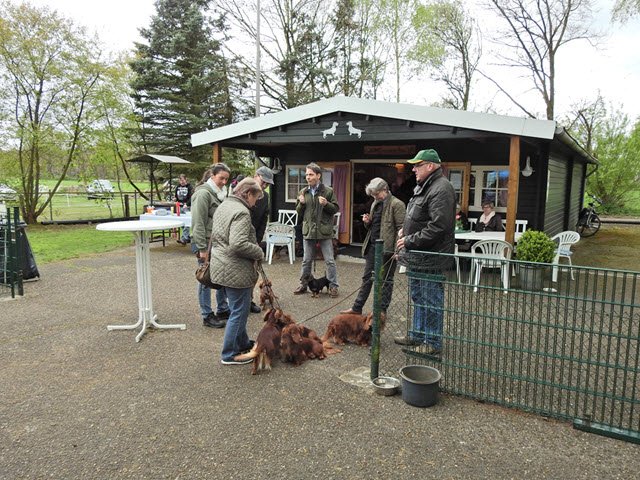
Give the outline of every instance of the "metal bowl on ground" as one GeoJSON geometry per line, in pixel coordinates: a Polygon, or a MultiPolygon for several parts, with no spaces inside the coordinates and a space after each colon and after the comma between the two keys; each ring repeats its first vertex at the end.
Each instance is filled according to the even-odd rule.
{"type": "Polygon", "coordinates": [[[398,391],[400,387],[400,381],[393,377],[380,376],[372,380],[372,384],[377,394],[384,396],[390,396],[395,395],[398,391]]]}

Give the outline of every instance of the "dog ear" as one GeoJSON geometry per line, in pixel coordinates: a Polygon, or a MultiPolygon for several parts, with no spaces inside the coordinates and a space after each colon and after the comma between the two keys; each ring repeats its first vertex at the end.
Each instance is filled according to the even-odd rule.
{"type": "Polygon", "coordinates": [[[373,317],[373,313],[371,312],[365,317],[364,328],[366,329],[370,329],[371,327],[373,317]]]}

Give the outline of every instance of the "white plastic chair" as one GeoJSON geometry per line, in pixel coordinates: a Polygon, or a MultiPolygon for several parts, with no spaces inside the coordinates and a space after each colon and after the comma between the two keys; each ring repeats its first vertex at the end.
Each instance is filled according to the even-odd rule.
{"type": "MultiPolygon", "coordinates": [[[[527,230],[528,220],[516,220],[515,223],[515,232],[519,233],[523,233],[527,230]]],[[[503,229],[507,230],[506,229],[506,219],[502,219],[503,229]]]]}
{"type": "Polygon", "coordinates": [[[295,260],[295,230],[293,226],[274,222],[267,225],[266,232],[266,244],[267,248],[266,255],[269,266],[272,262],[274,247],[279,246],[286,246],[288,250],[290,264],[293,264],[295,260]]]}
{"type": "Polygon", "coordinates": [[[470,218],[468,219],[469,223],[469,226],[470,230],[475,231],[476,224],[477,222],[477,218],[470,218]]]}
{"type": "Polygon", "coordinates": [[[339,237],[339,229],[341,212],[338,212],[334,214],[333,225],[333,237],[336,239],[340,238],[339,237]]]}
{"type": "Polygon", "coordinates": [[[298,215],[296,210],[291,210],[279,209],[278,212],[278,223],[289,225],[294,227],[297,225],[297,221],[298,215]]]}
{"type": "MultiPolygon", "coordinates": [[[[552,263],[554,264],[552,276],[552,281],[557,282],[558,273],[560,262],[560,258],[566,258],[570,267],[572,267],[571,254],[572,256],[571,246],[580,240],[580,235],[574,231],[564,231],[552,237],[552,240],[559,242],[556,250],[554,259],[552,263]]],[[[570,268],[571,278],[574,281],[574,273],[572,268],[570,268]]]]}
{"type": "Polygon", "coordinates": [[[480,279],[481,272],[483,268],[500,268],[502,281],[505,292],[507,292],[509,285],[509,261],[512,255],[513,249],[512,245],[504,241],[498,240],[484,240],[474,244],[472,248],[473,255],[471,265],[470,279],[474,285],[474,292],[477,292],[480,279]]]}

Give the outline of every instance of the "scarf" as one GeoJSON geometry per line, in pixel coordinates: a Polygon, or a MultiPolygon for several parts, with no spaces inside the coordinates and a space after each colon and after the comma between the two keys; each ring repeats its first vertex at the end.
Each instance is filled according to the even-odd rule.
{"type": "Polygon", "coordinates": [[[216,195],[220,201],[223,201],[227,195],[226,186],[219,188],[211,178],[207,179],[207,183],[216,195]]]}
{"type": "Polygon", "coordinates": [[[478,221],[486,225],[487,224],[488,224],[495,214],[495,213],[493,210],[490,214],[485,216],[484,212],[480,217],[478,221]]]}

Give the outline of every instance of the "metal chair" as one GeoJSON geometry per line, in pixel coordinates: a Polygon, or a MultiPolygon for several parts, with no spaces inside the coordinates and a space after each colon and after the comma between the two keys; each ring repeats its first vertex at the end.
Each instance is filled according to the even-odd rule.
{"type": "Polygon", "coordinates": [[[267,245],[266,256],[270,265],[272,262],[274,247],[279,246],[286,246],[288,250],[290,264],[293,264],[295,260],[295,230],[293,226],[275,222],[267,225],[266,232],[266,247],[267,245]]]}
{"type": "Polygon", "coordinates": [[[277,222],[282,224],[289,225],[295,227],[297,224],[298,215],[296,210],[292,210],[278,209],[278,218],[277,222]]]}
{"type": "Polygon", "coordinates": [[[502,283],[506,293],[509,287],[509,280],[510,260],[512,255],[513,249],[512,245],[507,242],[499,240],[484,240],[474,244],[472,248],[473,255],[471,265],[470,280],[474,285],[474,292],[477,292],[480,279],[481,272],[483,268],[500,268],[502,283]]]}
{"type": "MultiPolygon", "coordinates": [[[[560,262],[560,258],[567,258],[569,266],[572,267],[571,254],[572,256],[571,246],[580,240],[580,235],[574,231],[564,231],[551,238],[559,243],[555,253],[555,256],[552,263],[554,264],[552,275],[552,281],[557,282],[558,273],[560,262]]],[[[570,268],[571,278],[574,281],[574,273],[572,268],[570,268]]]]}

